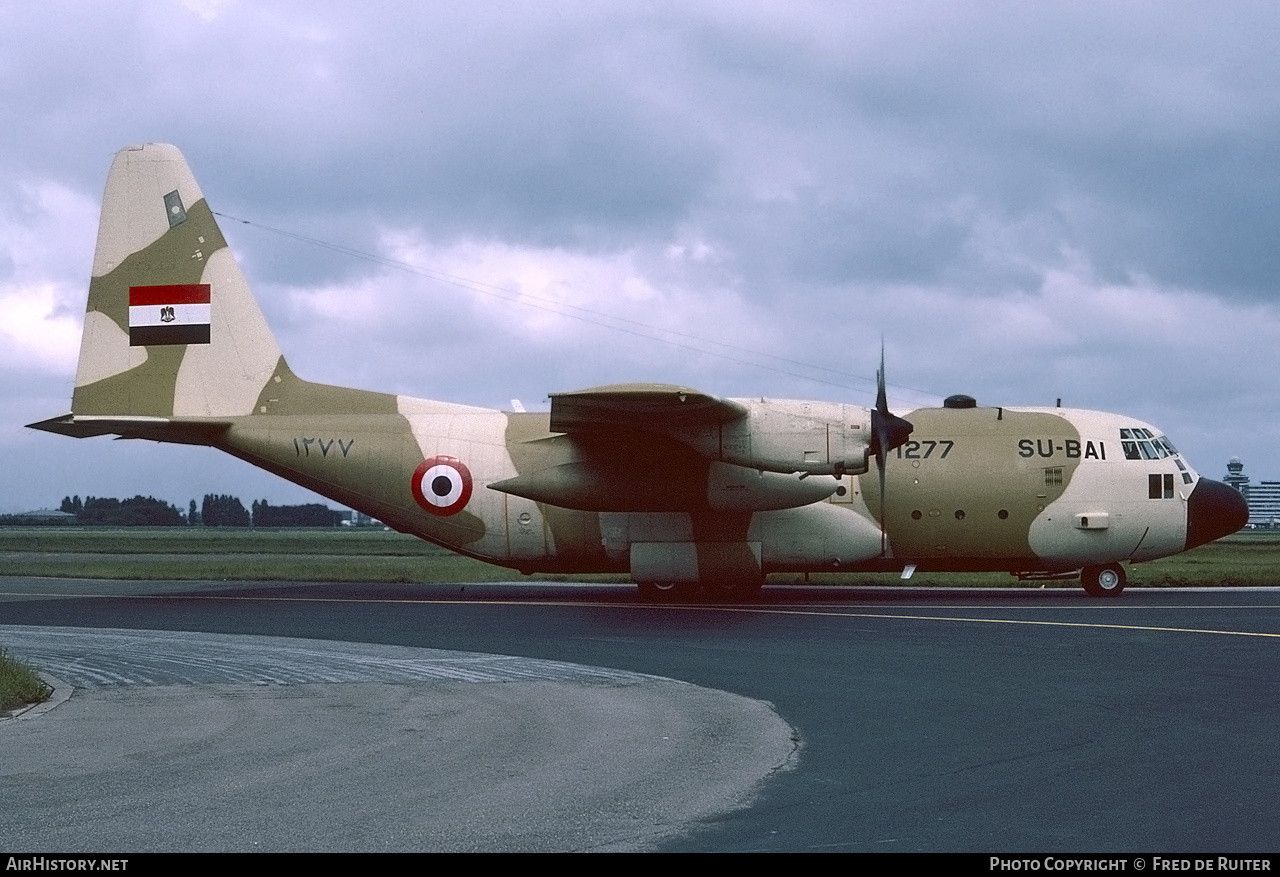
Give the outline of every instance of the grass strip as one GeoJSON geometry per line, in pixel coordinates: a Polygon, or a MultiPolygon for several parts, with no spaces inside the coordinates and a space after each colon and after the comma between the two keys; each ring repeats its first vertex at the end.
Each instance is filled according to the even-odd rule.
{"type": "Polygon", "coordinates": [[[52,689],[42,681],[34,671],[8,654],[4,649],[0,648],[0,714],[8,713],[20,707],[47,700],[52,693],[52,689]]]}
{"type": "MultiPolygon", "coordinates": [[[[50,528],[0,528],[0,575],[149,580],[330,581],[382,583],[489,582],[523,578],[512,570],[464,557],[410,536],[374,528],[296,529],[180,528],[50,528]]],[[[1246,531],[1185,553],[1128,567],[1130,587],[1222,586],[1280,586],[1280,532],[1246,531]]],[[[918,572],[909,582],[915,587],[1078,587],[1076,580],[1024,583],[1002,572],[940,573],[918,572]]],[[[770,575],[769,582],[853,585],[903,585],[897,573],[830,573],[770,575]]],[[[626,582],[626,575],[534,575],[531,580],[626,582]]]]}

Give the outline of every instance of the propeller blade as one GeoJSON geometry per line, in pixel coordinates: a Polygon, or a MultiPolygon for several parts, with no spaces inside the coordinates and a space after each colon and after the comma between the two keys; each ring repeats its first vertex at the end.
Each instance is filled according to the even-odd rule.
{"type": "MultiPolygon", "coordinates": [[[[877,454],[877,467],[879,482],[879,511],[878,520],[881,533],[881,556],[885,554],[886,550],[885,505],[886,471],[886,462],[884,454],[877,454]]],[[[873,411],[873,420],[875,415],[873,411]]]]}
{"type": "Polygon", "coordinates": [[[884,341],[882,336],[881,357],[880,364],[877,373],[877,387],[876,410],[884,412],[888,411],[886,392],[885,369],[885,360],[884,341]]]}
{"type": "Polygon", "coordinates": [[[884,352],[882,343],[880,368],[877,373],[877,394],[876,407],[871,413],[871,442],[870,453],[877,457],[878,464],[883,472],[885,458],[888,452],[896,449],[907,441],[914,428],[910,422],[893,414],[888,408],[887,401],[884,361],[884,352]]]}
{"type": "Polygon", "coordinates": [[[879,520],[883,554],[886,547],[885,518],[885,498],[887,453],[905,444],[914,428],[910,422],[893,414],[888,408],[886,386],[884,358],[884,346],[882,338],[881,361],[877,376],[877,391],[876,406],[871,413],[871,440],[870,453],[876,457],[879,485],[879,520]]]}

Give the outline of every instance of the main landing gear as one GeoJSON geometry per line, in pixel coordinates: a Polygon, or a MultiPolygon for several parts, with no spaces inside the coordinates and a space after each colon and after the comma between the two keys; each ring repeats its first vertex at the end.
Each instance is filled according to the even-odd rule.
{"type": "Polygon", "coordinates": [[[706,600],[735,602],[751,600],[756,596],[765,582],[762,576],[758,578],[740,579],[727,579],[701,583],[693,582],[636,582],[642,598],[650,602],[679,602],[692,600],[701,590],[706,600]]]}
{"type": "Polygon", "coordinates": [[[677,602],[691,598],[696,592],[698,588],[698,583],[652,582],[637,582],[640,593],[645,600],[653,602],[677,602]]]}
{"type": "Polygon", "coordinates": [[[1123,591],[1127,581],[1124,569],[1117,563],[1086,567],[1080,572],[1081,583],[1086,593],[1092,597],[1117,597],[1123,591]]]}

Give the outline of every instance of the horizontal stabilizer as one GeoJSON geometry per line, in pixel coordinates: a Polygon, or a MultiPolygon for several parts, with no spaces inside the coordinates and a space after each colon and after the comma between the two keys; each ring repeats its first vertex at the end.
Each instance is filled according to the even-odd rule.
{"type": "Polygon", "coordinates": [[[30,428],[77,438],[84,438],[105,435],[116,435],[122,438],[145,439],[178,443],[207,445],[232,426],[229,420],[213,418],[174,418],[139,416],[101,416],[65,414],[61,416],[26,425],[30,428]]]}

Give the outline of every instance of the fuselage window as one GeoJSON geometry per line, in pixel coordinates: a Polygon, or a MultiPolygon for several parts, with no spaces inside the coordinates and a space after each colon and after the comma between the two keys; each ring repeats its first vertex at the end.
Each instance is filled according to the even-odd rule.
{"type": "Polygon", "coordinates": [[[1165,474],[1149,474],[1149,499],[1168,499],[1173,498],[1174,492],[1174,485],[1173,476],[1170,472],[1165,474]]]}
{"type": "Polygon", "coordinates": [[[1127,460],[1155,460],[1177,455],[1177,451],[1165,436],[1156,437],[1148,430],[1144,428],[1125,428],[1120,430],[1122,450],[1127,460]]]}

